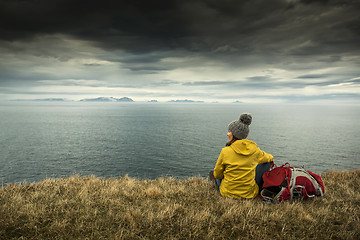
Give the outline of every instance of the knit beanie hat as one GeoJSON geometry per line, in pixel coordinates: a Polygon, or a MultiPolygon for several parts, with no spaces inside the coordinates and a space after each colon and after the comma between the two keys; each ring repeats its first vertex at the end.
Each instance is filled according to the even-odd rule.
{"type": "Polygon", "coordinates": [[[239,120],[234,121],[229,124],[228,129],[236,138],[240,140],[242,139],[246,139],[249,133],[249,125],[250,125],[252,121],[252,117],[251,114],[247,113],[244,113],[240,115],[239,120]]]}

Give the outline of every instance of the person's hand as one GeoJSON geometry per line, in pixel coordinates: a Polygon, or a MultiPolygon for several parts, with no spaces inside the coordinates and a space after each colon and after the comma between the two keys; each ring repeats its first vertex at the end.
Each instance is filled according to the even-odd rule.
{"type": "Polygon", "coordinates": [[[271,167],[272,169],[275,165],[274,161],[272,161],[271,163],[271,167]]]}

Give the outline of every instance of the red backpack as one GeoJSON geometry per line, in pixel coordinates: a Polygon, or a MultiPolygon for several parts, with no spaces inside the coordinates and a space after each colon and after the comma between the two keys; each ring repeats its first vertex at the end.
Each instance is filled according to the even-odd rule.
{"type": "Polygon", "coordinates": [[[322,180],[320,176],[316,174],[299,167],[291,167],[289,163],[287,163],[279,167],[276,167],[264,173],[263,178],[264,183],[261,190],[260,195],[263,201],[270,202],[279,202],[283,201],[290,200],[291,203],[294,198],[299,198],[305,200],[312,198],[316,196],[323,196],[324,192],[324,185],[322,180]]]}

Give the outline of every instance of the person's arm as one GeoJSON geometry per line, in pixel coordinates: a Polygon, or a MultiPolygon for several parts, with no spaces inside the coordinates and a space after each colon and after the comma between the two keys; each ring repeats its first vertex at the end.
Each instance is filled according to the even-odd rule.
{"type": "Polygon", "coordinates": [[[223,179],[224,177],[223,173],[224,173],[223,156],[223,151],[221,151],[214,169],[214,177],[217,179],[223,179]]]}
{"type": "Polygon", "coordinates": [[[263,163],[272,162],[273,162],[274,157],[270,154],[263,151],[259,149],[260,152],[259,157],[259,164],[263,163]]]}

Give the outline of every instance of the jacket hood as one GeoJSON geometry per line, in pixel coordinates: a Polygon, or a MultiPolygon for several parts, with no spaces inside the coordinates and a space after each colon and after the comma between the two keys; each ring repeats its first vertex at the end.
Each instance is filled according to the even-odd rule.
{"type": "Polygon", "coordinates": [[[252,155],[257,149],[257,144],[254,142],[250,140],[246,139],[241,139],[243,140],[238,140],[231,144],[230,147],[231,148],[238,154],[245,155],[252,155]]]}

